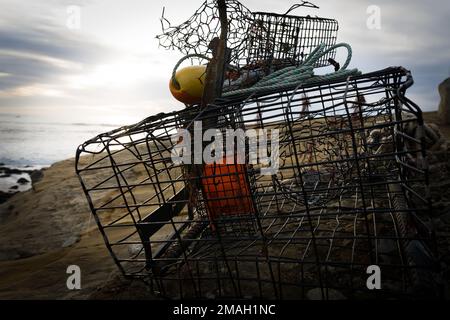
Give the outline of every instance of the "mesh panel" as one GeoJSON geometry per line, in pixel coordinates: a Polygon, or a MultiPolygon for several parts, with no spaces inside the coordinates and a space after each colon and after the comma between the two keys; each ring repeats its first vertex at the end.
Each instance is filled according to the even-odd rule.
{"type": "Polygon", "coordinates": [[[390,68],[369,74],[353,77],[348,81],[337,81],[306,86],[297,90],[252,97],[244,101],[234,100],[211,106],[202,111],[196,107],[150,117],[139,123],[100,135],[80,146],[77,155],[77,171],[95,218],[116,263],[125,275],[150,278],[155,292],[167,297],[225,297],[304,298],[309,290],[316,290],[327,300],[331,289],[340,291],[345,297],[376,298],[381,292],[366,289],[367,267],[376,263],[383,271],[383,297],[401,297],[429,293],[433,263],[431,231],[421,222],[420,216],[429,214],[430,202],[426,196],[427,180],[420,137],[422,122],[420,113],[399,90],[407,79],[404,69],[390,68]],[[202,132],[216,126],[225,138],[238,128],[263,132],[268,141],[266,153],[270,157],[274,152],[271,132],[278,132],[278,164],[272,174],[263,174],[273,162],[253,161],[248,151],[252,145],[251,136],[244,136],[244,163],[239,164],[224,156],[214,164],[187,165],[173,160],[173,155],[182,141],[177,134],[182,127],[194,133],[193,120],[203,123],[202,132]]]}

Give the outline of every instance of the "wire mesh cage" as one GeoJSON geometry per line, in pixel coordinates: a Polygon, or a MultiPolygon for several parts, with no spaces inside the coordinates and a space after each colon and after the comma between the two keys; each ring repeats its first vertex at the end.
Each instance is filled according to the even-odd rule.
{"type": "MultiPolygon", "coordinates": [[[[296,16],[288,14],[296,8],[319,8],[307,1],[292,6],[286,13],[280,14],[265,12],[252,12],[237,0],[227,1],[228,29],[227,46],[230,50],[229,63],[235,67],[245,69],[264,68],[267,73],[287,66],[298,65],[320,44],[325,44],[327,49],[336,43],[338,28],[338,23],[335,19],[322,18],[315,16],[296,16]]],[[[161,19],[163,33],[157,36],[160,46],[169,49],[176,49],[184,54],[205,54],[211,49],[210,44],[213,39],[219,36],[220,26],[219,16],[215,0],[207,0],[201,6],[187,21],[177,26],[172,26],[164,16],[164,11],[161,19]]],[[[316,67],[329,66],[328,59],[336,57],[334,50],[317,62],[316,67]]]]}
{"type": "MultiPolygon", "coordinates": [[[[219,13],[216,0],[206,0],[196,11],[192,16],[180,25],[172,25],[168,19],[164,16],[164,10],[161,18],[162,30],[162,34],[156,36],[161,47],[168,49],[175,49],[184,54],[205,54],[211,49],[210,45],[214,38],[219,37],[220,33],[220,26],[219,13]]],[[[227,33],[227,47],[232,51],[228,61],[238,67],[242,58],[246,56],[246,31],[251,23],[252,15],[251,11],[238,1],[234,0],[227,0],[227,7],[228,28],[227,33]]]]}
{"type": "Polygon", "coordinates": [[[281,92],[224,101],[201,110],[196,107],[150,117],[137,124],[121,128],[98,136],[80,146],[77,152],[76,169],[91,208],[110,253],[125,276],[149,278],[154,292],[170,298],[250,298],[304,299],[312,291],[319,293],[320,298],[329,299],[338,293],[347,298],[405,297],[435,294],[434,275],[435,267],[433,233],[422,220],[430,213],[426,160],[421,128],[423,124],[421,110],[403,95],[412,78],[404,68],[389,68],[380,71],[350,78],[302,86],[281,92]],[[173,160],[191,144],[180,133],[180,128],[201,137],[211,128],[222,138],[215,146],[234,140],[233,150],[243,150],[242,159],[212,152],[219,160],[211,163],[191,164],[173,160]],[[369,290],[367,286],[367,268],[374,265],[382,270],[382,290],[369,290]],[[250,150],[262,142],[266,153],[255,161],[250,150]],[[235,133],[244,130],[244,137],[235,133]]]}
{"type": "MultiPolygon", "coordinates": [[[[263,12],[254,12],[251,26],[249,30],[248,45],[248,53],[247,64],[251,65],[264,62],[271,69],[276,70],[287,66],[298,65],[320,44],[325,44],[327,49],[336,43],[338,28],[338,22],[333,19],[308,16],[294,16],[288,14],[293,10],[303,6],[319,8],[306,2],[302,4],[293,6],[284,14],[279,14],[263,12]]],[[[323,57],[316,63],[316,67],[326,66],[329,65],[328,59],[335,59],[335,51],[333,51],[323,57]]]]}

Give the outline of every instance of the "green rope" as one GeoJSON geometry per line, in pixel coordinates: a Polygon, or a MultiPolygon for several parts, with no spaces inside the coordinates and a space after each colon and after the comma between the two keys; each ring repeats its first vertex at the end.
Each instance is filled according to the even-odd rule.
{"type": "Polygon", "coordinates": [[[284,68],[266,76],[251,87],[227,92],[222,95],[224,97],[231,97],[246,94],[269,92],[275,90],[284,90],[296,86],[314,83],[324,81],[330,81],[342,78],[347,78],[348,76],[361,74],[357,69],[347,69],[352,57],[352,50],[350,45],[346,43],[339,43],[325,50],[325,44],[321,44],[312,51],[301,65],[284,68]],[[314,75],[314,65],[320,58],[339,47],[343,47],[347,49],[347,58],[343,66],[337,71],[325,75],[317,76],[314,75]]]}
{"type": "MultiPolygon", "coordinates": [[[[346,43],[340,43],[332,46],[325,50],[326,45],[322,43],[312,51],[301,65],[283,68],[264,77],[252,86],[247,88],[233,90],[223,93],[222,97],[228,98],[245,94],[261,93],[270,92],[274,90],[286,90],[293,87],[325,81],[331,81],[349,77],[349,76],[362,74],[358,69],[347,69],[352,57],[352,49],[350,45],[346,43]],[[340,47],[347,48],[347,59],[341,68],[337,71],[323,75],[314,75],[314,66],[323,56],[340,47]]],[[[201,54],[188,54],[177,62],[173,70],[171,81],[172,81],[175,87],[179,88],[179,84],[175,77],[178,68],[184,61],[190,58],[201,58],[210,61],[210,58],[201,54]]]]}

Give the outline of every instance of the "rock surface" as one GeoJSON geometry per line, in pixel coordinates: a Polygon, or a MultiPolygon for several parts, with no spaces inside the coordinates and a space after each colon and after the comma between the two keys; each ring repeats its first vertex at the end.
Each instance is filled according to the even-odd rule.
{"type": "Polygon", "coordinates": [[[30,181],[25,178],[21,178],[17,180],[17,183],[20,184],[26,184],[30,182],[30,181]]]}
{"type": "Polygon", "coordinates": [[[450,78],[448,78],[440,84],[438,88],[441,99],[439,106],[439,109],[438,114],[442,125],[443,124],[450,124],[450,78]]]}
{"type": "Polygon", "coordinates": [[[109,279],[111,272],[117,273],[117,268],[108,252],[94,220],[91,215],[86,199],[74,170],[74,158],[56,163],[40,174],[41,180],[34,185],[34,189],[17,193],[0,206],[0,299],[57,299],[86,298],[109,279]],[[81,267],[83,277],[83,289],[71,291],[66,288],[66,268],[73,263],[81,267]]]}
{"type": "Polygon", "coordinates": [[[34,170],[29,173],[33,184],[40,181],[42,179],[44,175],[44,170],[46,169],[42,169],[40,170],[34,170]]]}
{"type": "Polygon", "coordinates": [[[5,202],[15,194],[15,192],[4,192],[0,191],[0,204],[4,203],[5,202]]]}

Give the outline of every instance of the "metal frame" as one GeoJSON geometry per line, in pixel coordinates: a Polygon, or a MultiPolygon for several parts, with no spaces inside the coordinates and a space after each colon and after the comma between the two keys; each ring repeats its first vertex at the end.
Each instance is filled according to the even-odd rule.
{"type": "MultiPolygon", "coordinates": [[[[276,70],[288,66],[297,65],[304,61],[308,55],[319,45],[324,43],[327,49],[336,44],[338,28],[338,22],[334,19],[306,16],[296,16],[284,14],[279,14],[263,12],[253,12],[253,22],[250,28],[249,36],[247,40],[248,44],[248,50],[247,65],[252,65],[264,63],[271,69],[276,70]]],[[[332,51],[318,61],[315,67],[329,66],[329,58],[334,59],[336,52],[332,51]]]]}
{"type": "Polygon", "coordinates": [[[431,206],[420,109],[404,95],[412,82],[411,74],[403,68],[389,68],[347,79],[296,87],[285,91],[220,100],[203,111],[196,107],[150,117],[134,125],[121,128],[95,137],[79,147],[76,156],[76,170],[94,216],[107,247],[122,273],[127,276],[148,278],[155,292],[166,297],[225,298],[261,297],[304,299],[310,289],[317,289],[326,300],[334,289],[350,298],[415,297],[437,293],[432,279],[436,266],[434,258],[434,235],[420,218],[430,214],[431,206]],[[251,192],[250,199],[254,209],[247,212],[222,210],[222,215],[211,217],[208,201],[244,201],[235,189],[221,197],[210,198],[201,179],[215,179],[224,184],[235,178],[240,168],[216,174],[203,170],[201,175],[188,175],[184,164],[174,164],[171,157],[172,151],[179,141],[172,139],[178,128],[191,128],[194,119],[202,122],[206,128],[212,123],[225,132],[226,128],[280,129],[280,169],[273,176],[263,176],[259,165],[245,165],[244,175],[251,192]],[[376,264],[383,270],[383,289],[371,291],[366,288],[367,266],[376,264]]]}

